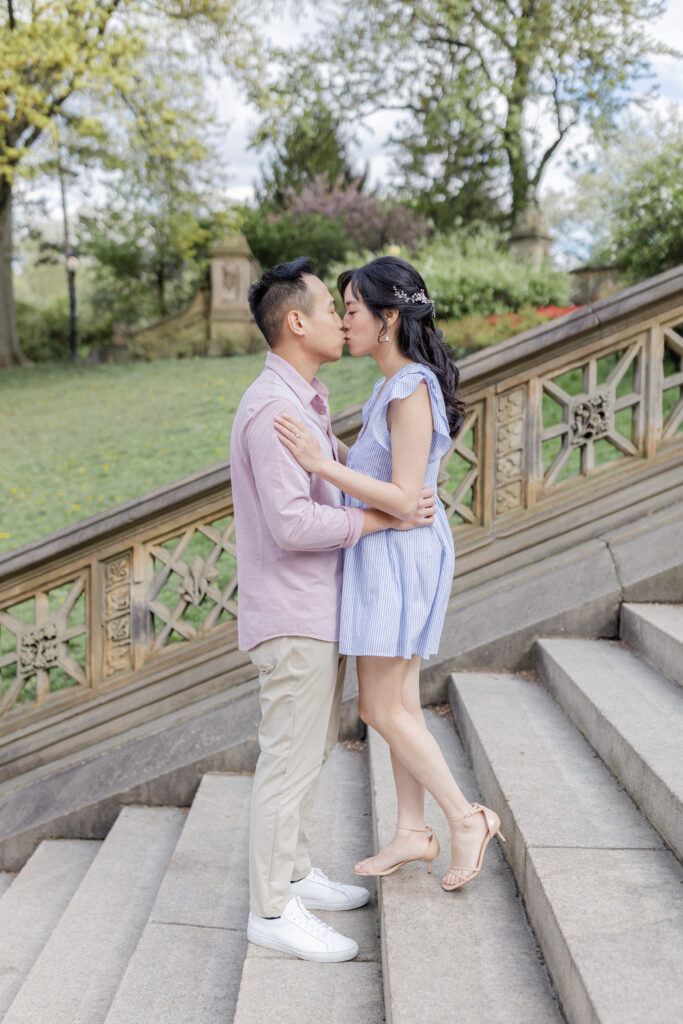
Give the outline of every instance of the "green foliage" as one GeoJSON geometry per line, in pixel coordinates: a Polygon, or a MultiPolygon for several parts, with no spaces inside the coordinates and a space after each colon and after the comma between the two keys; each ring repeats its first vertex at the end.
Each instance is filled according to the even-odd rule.
{"type": "Polygon", "coordinates": [[[683,120],[674,107],[666,112],[654,115],[632,114],[624,119],[616,135],[596,139],[591,151],[569,173],[570,187],[547,195],[544,200],[544,215],[556,239],[556,249],[573,262],[616,266],[625,281],[641,280],[683,262],[683,188],[681,172],[683,161],[683,120]]]}
{"type": "Polygon", "coordinates": [[[352,243],[345,233],[342,222],[331,220],[318,213],[296,214],[291,212],[277,213],[265,207],[245,209],[242,229],[252,251],[263,267],[289,261],[303,255],[310,256],[318,272],[322,277],[333,262],[342,260],[352,243]]]}
{"type": "MultiPolygon", "coordinates": [[[[23,361],[16,333],[10,262],[12,254],[11,219],[12,186],[19,174],[26,177],[41,173],[54,163],[55,151],[69,135],[69,151],[108,168],[116,167],[121,151],[121,134],[139,144],[130,150],[144,157],[147,182],[178,179],[177,170],[182,161],[191,166],[206,155],[201,133],[193,129],[202,124],[204,72],[216,65],[216,57],[237,76],[259,76],[260,55],[256,40],[271,0],[105,0],[54,0],[44,5],[15,0],[0,7],[0,296],[0,367],[23,361]]],[[[158,288],[161,306],[164,302],[162,270],[158,288]]]]}
{"type": "Polygon", "coordinates": [[[420,0],[409,4],[401,0],[332,0],[309,4],[322,28],[306,50],[281,53],[278,102],[264,102],[265,117],[282,119],[313,82],[330,109],[353,126],[378,109],[401,109],[406,113],[395,134],[403,187],[412,195],[418,194],[440,228],[448,228],[481,216],[497,221],[502,209],[515,219],[534,200],[549,163],[578,124],[609,126],[636,93],[643,95],[641,80],[649,75],[651,55],[675,52],[650,38],[648,25],[664,11],[664,0],[540,0],[518,3],[502,0],[420,0]]]}
{"type": "MultiPolygon", "coordinates": [[[[70,325],[68,301],[67,297],[60,297],[43,306],[21,300],[16,303],[18,325],[26,356],[34,362],[66,361],[69,357],[70,325]]],[[[82,311],[78,319],[78,340],[79,354],[82,358],[92,349],[100,349],[111,341],[113,317],[108,309],[98,318],[88,309],[87,315],[82,311]]]]}
{"type": "Polygon", "coordinates": [[[683,132],[657,154],[648,156],[632,170],[619,193],[614,198],[609,227],[609,242],[605,255],[611,256],[615,265],[628,281],[637,282],[683,263],[683,132]]]}
{"type": "Polygon", "coordinates": [[[33,361],[66,360],[69,354],[69,336],[70,326],[68,300],[65,296],[46,308],[38,308],[34,305],[24,302],[17,302],[16,306],[18,326],[25,355],[33,361]]]}
{"type": "MultiPolygon", "coordinates": [[[[474,235],[463,231],[436,237],[424,245],[413,255],[404,251],[400,254],[416,266],[425,280],[436,305],[437,317],[445,319],[460,319],[467,316],[484,316],[519,310],[526,306],[569,305],[570,281],[568,275],[554,269],[549,262],[537,269],[522,261],[511,252],[503,236],[491,229],[482,228],[474,235]]],[[[331,266],[326,279],[332,288],[338,274],[348,267],[360,266],[384,252],[347,253],[344,261],[331,266]]]]}
{"type": "Polygon", "coordinates": [[[251,144],[258,149],[268,148],[272,153],[270,164],[262,173],[262,179],[257,190],[260,201],[286,207],[286,193],[299,193],[316,179],[321,177],[330,188],[340,182],[349,185],[357,176],[350,165],[346,142],[342,135],[341,118],[332,114],[328,106],[321,102],[313,103],[287,119],[274,118],[269,122],[263,121],[251,144]]]}
{"type": "Polygon", "coordinates": [[[481,230],[475,236],[463,232],[437,238],[419,252],[416,263],[428,285],[439,315],[458,319],[464,316],[497,314],[510,310],[518,310],[527,305],[568,304],[570,287],[568,276],[545,263],[539,270],[522,261],[510,251],[503,238],[490,230],[481,230]]]}

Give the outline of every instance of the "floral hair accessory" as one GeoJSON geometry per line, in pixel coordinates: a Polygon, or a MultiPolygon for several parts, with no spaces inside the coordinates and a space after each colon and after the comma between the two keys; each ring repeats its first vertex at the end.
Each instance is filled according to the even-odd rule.
{"type": "Polygon", "coordinates": [[[392,288],[396,296],[406,302],[416,304],[426,304],[431,306],[431,315],[435,316],[435,302],[427,297],[423,290],[417,291],[410,296],[395,285],[392,288]]]}

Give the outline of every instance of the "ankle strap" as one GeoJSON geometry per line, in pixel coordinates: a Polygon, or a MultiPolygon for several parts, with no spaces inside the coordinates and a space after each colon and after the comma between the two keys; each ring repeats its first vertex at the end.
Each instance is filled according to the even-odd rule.
{"type": "Polygon", "coordinates": [[[484,810],[483,806],[477,803],[472,803],[469,810],[463,814],[460,815],[453,818],[447,818],[447,823],[454,823],[458,821],[473,815],[480,812],[484,810]]]}
{"type": "Polygon", "coordinates": [[[400,824],[397,824],[397,829],[402,829],[410,831],[424,833],[433,831],[432,830],[431,826],[425,826],[417,828],[400,824]]]}

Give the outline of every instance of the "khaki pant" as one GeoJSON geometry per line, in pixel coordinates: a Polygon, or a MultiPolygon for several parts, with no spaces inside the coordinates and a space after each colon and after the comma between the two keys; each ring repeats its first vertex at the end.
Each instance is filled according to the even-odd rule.
{"type": "Polygon", "coordinates": [[[260,755],[255,771],[252,796],[250,830],[250,903],[252,913],[262,917],[278,917],[291,898],[290,882],[306,876],[311,868],[308,850],[308,820],[321,767],[337,741],[346,659],[338,657],[338,644],[302,637],[278,637],[259,644],[248,653],[259,671],[261,719],[259,731],[260,755]]]}

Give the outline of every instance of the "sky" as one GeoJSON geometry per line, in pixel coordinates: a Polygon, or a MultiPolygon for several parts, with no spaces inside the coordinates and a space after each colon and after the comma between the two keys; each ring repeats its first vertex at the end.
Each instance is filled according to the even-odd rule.
{"type": "MultiPolygon", "coordinates": [[[[259,176],[259,164],[263,157],[248,148],[249,135],[257,115],[230,80],[224,79],[214,85],[210,91],[221,121],[227,126],[221,152],[227,166],[228,180],[227,194],[231,199],[246,200],[253,195],[255,181],[259,176]]],[[[358,163],[361,167],[368,161],[370,169],[370,184],[380,188],[387,183],[392,159],[383,147],[397,119],[396,113],[380,113],[373,117],[360,137],[360,145],[356,151],[358,163]]],[[[657,106],[665,109],[675,104],[683,116],[683,63],[668,57],[653,58],[652,64],[659,87],[659,97],[656,101],[657,106]]],[[[669,0],[665,15],[650,26],[650,34],[683,52],[683,0],[669,0]]],[[[551,163],[544,180],[544,189],[560,190],[567,185],[565,166],[566,152],[561,149],[556,160],[551,163]]],[[[273,23],[271,30],[281,44],[295,44],[304,30],[292,19],[283,18],[273,23]]],[[[573,139],[574,144],[586,141],[577,133],[573,139]]],[[[572,144],[571,136],[567,145],[572,144]]]]}

